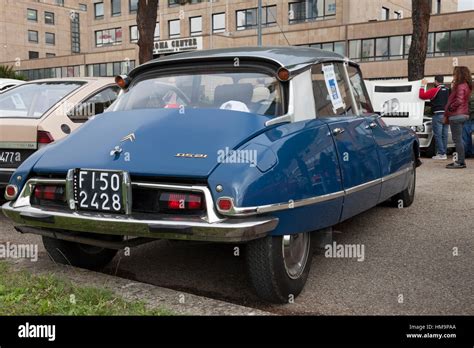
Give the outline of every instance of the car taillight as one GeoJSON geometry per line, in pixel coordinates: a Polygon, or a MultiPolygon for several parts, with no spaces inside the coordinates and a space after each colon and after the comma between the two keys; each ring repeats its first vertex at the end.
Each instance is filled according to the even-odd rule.
{"type": "Polygon", "coordinates": [[[50,133],[46,131],[38,131],[37,134],[37,139],[38,147],[40,147],[51,143],[55,140],[54,139],[50,133]]]}
{"type": "Polygon", "coordinates": [[[228,212],[229,211],[233,208],[233,202],[231,198],[223,197],[218,200],[218,204],[217,204],[220,211],[228,212]]]}
{"type": "Polygon", "coordinates": [[[18,189],[16,185],[7,185],[7,186],[5,190],[5,199],[10,200],[12,200],[16,198],[18,193],[18,189]]]}
{"type": "Polygon", "coordinates": [[[203,209],[203,199],[201,195],[192,193],[163,192],[160,196],[160,201],[162,206],[165,210],[172,211],[197,211],[203,209]]]}
{"type": "Polygon", "coordinates": [[[35,187],[34,191],[34,195],[35,199],[39,200],[54,201],[62,202],[65,198],[65,191],[63,186],[54,186],[44,185],[40,185],[35,187]]]}

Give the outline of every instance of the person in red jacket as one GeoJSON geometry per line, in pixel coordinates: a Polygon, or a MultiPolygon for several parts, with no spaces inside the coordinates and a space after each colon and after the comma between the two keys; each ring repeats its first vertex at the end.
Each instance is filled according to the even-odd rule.
{"type": "Polygon", "coordinates": [[[452,136],[456,146],[457,160],[454,156],[455,161],[446,167],[450,169],[455,169],[466,168],[465,159],[465,153],[462,136],[463,126],[465,122],[469,119],[469,99],[473,88],[471,71],[467,67],[459,66],[454,69],[452,88],[445,111],[445,122],[450,124],[452,136]]]}
{"type": "Polygon", "coordinates": [[[448,129],[449,126],[443,123],[445,110],[447,104],[450,91],[444,84],[444,76],[438,74],[435,78],[435,87],[428,90],[425,90],[427,83],[426,79],[422,80],[422,85],[419,91],[419,98],[425,100],[430,100],[431,109],[433,114],[432,121],[432,126],[434,138],[437,150],[437,154],[432,158],[438,160],[447,160],[448,129]]]}

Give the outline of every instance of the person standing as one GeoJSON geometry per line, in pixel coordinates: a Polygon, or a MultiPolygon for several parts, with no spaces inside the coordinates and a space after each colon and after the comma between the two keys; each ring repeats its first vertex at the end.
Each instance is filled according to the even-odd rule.
{"type": "Polygon", "coordinates": [[[445,112],[445,122],[450,124],[452,136],[456,146],[457,159],[452,163],[445,167],[449,169],[457,169],[466,168],[465,159],[465,153],[462,135],[464,123],[469,119],[469,101],[472,90],[472,76],[469,68],[462,66],[458,66],[454,68],[452,87],[452,91],[449,97],[445,112]]]}
{"type": "Polygon", "coordinates": [[[467,158],[472,157],[474,157],[474,149],[472,139],[472,134],[474,131],[474,93],[471,93],[470,99],[469,102],[469,112],[470,116],[468,121],[465,122],[463,129],[463,141],[465,149],[465,153],[467,158]]]}
{"type": "Polygon", "coordinates": [[[443,123],[445,111],[449,96],[449,89],[444,84],[444,77],[438,74],[435,78],[435,87],[428,90],[426,90],[427,81],[425,78],[422,82],[422,86],[419,91],[419,98],[425,100],[430,100],[431,107],[433,115],[432,120],[432,126],[434,139],[437,149],[437,154],[432,158],[438,160],[447,160],[448,129],[449,126],[443,123]]]}

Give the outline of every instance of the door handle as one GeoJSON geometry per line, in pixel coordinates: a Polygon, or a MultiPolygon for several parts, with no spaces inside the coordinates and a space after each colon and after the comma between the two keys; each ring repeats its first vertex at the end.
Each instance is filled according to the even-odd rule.
{"type": "Polygon", "coordinates": [[[371,122],[367,127],[366,125],[366,129],[373,129],[377,127],[378,126],[377,123],[373,122],[371,122]]]}
{"type": "Polygon", "coordinates": [[[341,128],[336,128],[332,130],[332,134],[335,136],[339,135],[345,132],[345,130],[341,128]]]}

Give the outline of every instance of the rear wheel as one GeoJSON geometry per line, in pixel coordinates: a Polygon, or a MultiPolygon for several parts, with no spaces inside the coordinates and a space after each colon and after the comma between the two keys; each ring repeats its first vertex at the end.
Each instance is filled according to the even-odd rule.
{"type": "MultiPolygon", "coordinates": [[[[43,236],[42,238],[44,246],[49,255],[54,262],[71,265],[77,267],[94,270],[98,270],[104,268],[113,259],[117,252],[117,250],[115,250],[94,246],[43,236]]],[[[94,235],[94,238],[101,240],[114,241],[122,241],[122,236],[94,235]]]]}
{"type": "Polygon", "coordinates": [[[298,296],[304,287],[310,270],[312,257],[311,237],[311,233],[301,233],[299,234],[280,236],[268,236],[264,238],[250,242],[247,246],[246,253],[246,260],[250,281],[257,295],[266,301],[274,303],[287,303],[298,296]]]}
{"type": "Polygon", "coordinates": [[[391,201],[394,206],[401,208],[410,207],[414,201],[415,196],[416,180],[416,167],[415,156],[413,153],[412,167],[409,172],[408,185],[406,189],[398,194],[392,197],[391,201]]]}

